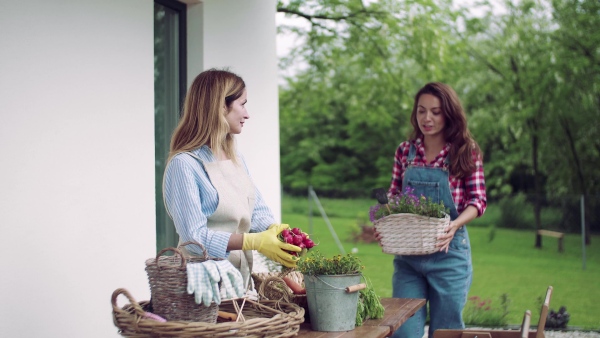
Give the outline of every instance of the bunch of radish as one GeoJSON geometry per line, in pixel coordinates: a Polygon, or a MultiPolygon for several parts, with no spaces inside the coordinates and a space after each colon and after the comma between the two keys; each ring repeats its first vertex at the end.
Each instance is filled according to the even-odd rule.
{"type": "Polygon", "coordinates": [[[302,251],[298,253],[294,252],[289,252],[296,256],[303,256],[309,249],[313,248],[316,244],[309,237],[305,232],[298,228],[293,228],[291,229],[284,229],[279,235],[279,239],[283,242],[290,244],[296,245],[302,249],[302,251]]]}

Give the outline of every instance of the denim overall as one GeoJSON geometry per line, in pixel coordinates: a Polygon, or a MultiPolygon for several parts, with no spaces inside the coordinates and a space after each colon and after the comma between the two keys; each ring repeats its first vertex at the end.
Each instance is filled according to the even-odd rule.
{"type": "MultiPolygon", "coordinates": [[[[464,307],[472,280],[472,269],[470,245],[467,231],[465,225],[457,230],[450,243],[448,252],[437,252],[427,255],[394,256],[394,271],[392,279],[393,291],[393,297],[400,298],[423,298],[428,300],[430,313],[429,338],[433,337],[434,331],[438,329],[454,329],[465,328],[461,313],[464,307]]],[[[444,205],[450,210],[451,220],[457,219],[458,215],[450,189],[447,156],[444,168],[420,167],[412,165],[417,149],[411,144],[408,157],[408,165],[403,178],[402,187],[411,187],[415,196],[423,195],[437,202],[443,201],[444,205]]],[[[424,328],[427,312],[427,308],[423,307],[403,324],[394,332],[393,337],[420,338],[424,336],[424,328]]]]}

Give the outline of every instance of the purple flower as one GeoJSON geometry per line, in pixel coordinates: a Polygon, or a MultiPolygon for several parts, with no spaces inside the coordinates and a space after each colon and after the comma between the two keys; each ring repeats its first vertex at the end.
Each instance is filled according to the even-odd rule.
{"type": "Polygon", "coordinates": [[[381,205],[379,204],[378,204],[371,207],[370,206],[369,215],[370,221],[373,222],[377,219],[376,216],[377,211],[380,209],[381,205]]]}

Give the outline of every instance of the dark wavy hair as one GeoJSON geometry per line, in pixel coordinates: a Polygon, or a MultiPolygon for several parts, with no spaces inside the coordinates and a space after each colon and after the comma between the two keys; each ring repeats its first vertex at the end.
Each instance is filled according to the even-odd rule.
{"type": "Polygon", "coordinates": [[[481,158],[481,150],[469,131],[467,124],[466,116],[457,94],[449,85],[438,82],[432,82],[427,84],[419,90],[415,96],[413,108],[411,115],[411,122],[414,127],[409,139],[413,140],[423,136],[418,124],[416,115],[420,96],[424,94],[429,94],[438,98],[445,118],[445,128],[443,132],[445,140],[451,144],[449,153],[450,159],[450,173],[457,178],[462,178],[469,175],[475,171],[475,163],[474,158],[481,158]]]}

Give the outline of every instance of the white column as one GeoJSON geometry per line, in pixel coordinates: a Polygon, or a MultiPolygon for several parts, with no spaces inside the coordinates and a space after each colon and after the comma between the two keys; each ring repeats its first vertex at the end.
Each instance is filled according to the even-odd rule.
{"type": "MultiPolygon", "coordinates": [[[[280,175],[278,89],[276,43],[276,0],[205,0],[202,4],[190,6],[188,14],[203,12],[203,53],[201,69],[227,67],[242,77],[247,85],[248,95],[248,102],[247,106],[250,116],[241,135],[237,137],[239,149],[245,157],[254,181],[274,213],[277,221],[281,220],[281,198],[280,175]],[[202,10],[191,8],[203,6],[202,10]]],[[[195,59],[189,59],[189,68],[197,70],[199,62],[195,59]]],[[[190,37],[188,41],[193,44],[193,40],[199,41],[195,32],[188,32],[190,37]]],[[[200,48],[193,45],[187,47],[196,50],[200,48]]],[[[190,82],[198,72],[190,76],[190,82]]]]}

